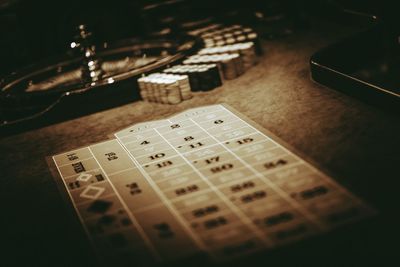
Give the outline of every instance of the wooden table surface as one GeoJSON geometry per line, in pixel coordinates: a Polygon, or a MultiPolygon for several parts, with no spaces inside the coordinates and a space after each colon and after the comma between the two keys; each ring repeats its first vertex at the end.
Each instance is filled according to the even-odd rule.
{"type": "MultiPolygon", "coordinates": [[[[276,40],[263,40],[264,54],[257,65],[237,79],[228,81],[221,87],[207,93],[198,93],[190,100],[177,105],[154,104],[141,101],[28,132],[0,139],[1,163],[1,188],[3,232],[3,244],[8,250],[2,252],[6,256],[6,266],[16,264],[40,266],[45,265],[90,265],[91,257],[80,226],[73,220],[57,188],[46,163],[46,157],[61,152],[107,139],[111,133],[134,123],[162,118],[192,107],[217,103],[226,103],[243,113],[328,170],[336,174],[337,181],[370,203],[379,210],[378,221],[371,226],[359,242],[366,244],[368,257],[383,257],[390,253],[390,243],[393,238],[391,224],[394,211],[398,211],[397,189],[394,185],[400,177],[399,171],[400,159],[400,119],[393,114],[386,113],[333,90],[317,84],[310,79],[309,58],[316,50],[352,32],[335,27],[326,28],[319,26],[311,30],[299,32],[285,38],[276,40]],[[381,248],[378,253],[374,248],[381,248]],[[374,250],[377,255],[370,255],[374,250]]],[[[351,252],[363,254],[362,249],[351,252]]]]}

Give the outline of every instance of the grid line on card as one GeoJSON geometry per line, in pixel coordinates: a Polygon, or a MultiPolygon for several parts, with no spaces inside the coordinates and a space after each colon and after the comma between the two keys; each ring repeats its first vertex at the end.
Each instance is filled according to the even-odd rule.
{"type": "MultiPolygon", "coordinates": [[[[177,155],[174,155],[167,157],[159,160],[150,162],[150,163],[143,164],[141,165],[151,164],[159,162],[176,157],[177,157],[177,155]]],[[[204,146],[200,149],[198,151],[211,148],[211,147],[220,145],[220,142],[217,143],[204,146]]],[[[155,153],[153,152],[135,158],[138,158],[136,159],[142,158],[149,157],[147,156],[151,155],[155,153]]],[[[224,142],[228,142],[236,139],[241,137],[235,137],[233,138],[232,138],[224,140],[224,142]]],[[[179,153],[183,155],[193,153],[192,151],[188,151],[186,152],[181,152],[179,153]]],[[[201,141],[210,138],[210,136],[199,139],[195,140],[197,141],[201,141]]],[[[253,145],[256,144],[263,142],[265,142],[265,140],[261,140],[253,143],[252,142],[253,145]]],[[[266,151],[274,149],[279,146],[275,146],[277,147],[272,147],[265,150],[266,151]]],[[[253,134],[258,134],[258,132],[254,132],[256,133],[251,133],[246,136],[248,136],[255,135],[253,134]]],[[[245,156],[250,156],[257,153],[258,152],[254,152],[247,155],[245,156]]],[[[161,152],[166,151],[170,149],[170,148],[167,149],[158,151],[161,152]]],[[[162,142],[158,142],[157,144],[164,143],[162,142]]],[[[136,150],[132,150],[133,151],[139,150],[137,148],[136,150]]],[[[127,150],[130,152],[131,150],[127,150]]]]}
{"type": "Polygon", "coordinates": [[[164,206],[165,205],[161,202],[157,203],[145,206],[144,207],[135,209],[135,212],[139,213],[150,210],[155,208],[164,206]]]}
{"type": "Polygon", "coordinates": [[[92,157],[88,157],[90,158],[78,159],[74,160],[69,162],[70,163],[66,163],[64,164],[58,165],[59,168],[69,165],[75,162],[81,162],[86,161],[92,159],[92,157]]]}
{"type": "MultiPolygon", "coordinates": [[[[122,140],[129,137],[133,134],[135,133],[130,133],[126,134],[127,135],[120,137],[116,137],[119,138],[121,140],[122,140]]],[[[152,128],[147,130],[143,132],[142,133],[142,134],[146,134],[146,132],[152,133],[150,132],[152,132],[152,128]]],[[[150,135],[148,136],[152,136],[154,135],[150,135]]],[[[119,133],[114,134],[116,135],[119,133]]]]}
{"type": "MultiPolygon", "coordinates": [[[[277,171],[279,171],[286,168],[293,167],[293,165],[296,165],[296,162],[294,162],[282,167],[278,170],[272,170],[268,173],[273,173],[277,171]]],[[[231,161],[228,159],[227,160],[219,161],[220,164],[226,163],[231,161]]],[[[272,160],[276,159],[280,157],[280,155],[275,156],[268,159],[272,160]]],[[[202,166],[204,167],[199,167],[196,169],[203,170],[209,167],[206,166],[202,166]]],[[[230,172],[233,172],[243,168],[246,168],[246,166],[244,167],[242,167],[235,170],[231,170],[230,172]]],[[[207,158],[208,157],[206,157],[199,158],[198,162],[199,160],[203,160],[207,158]]],[[[274,149],[275,148],[270,148],[270,149],[263,150],[266,151],[274,149]]],[[[232,152],[228,152],[230,151],[226,152],[221,152],[223,153],[227,153],[232,154],[232,152]]],[[[249,157],[254,155],[256,153],[249,155],[249,157]]],[[[167,157],[166,159],[168,159],[167,157]]],[[[298,162],[297,164],[299,164],[298,162]]]]}
{"type": "MultiPolygon", "coordinates": [[[[80,202],[77,206],[83,206],[93,201],[90,199],[87,200],[84,200],[80,202]]],[[[115,195],[114,193],[110,193],[108,194],[102,194],[102,199],[106,199],[111,197],[115,195]]],[[[88,218],[90,218],[89,216],[88,218]]]]}
{"type": "MultiPolygon", "coordinates": [[[[237,121],[227,121],[225,125],[227,126],[236,122],[237,121]]],[[[227,115],[225,116],[221,116],[217,118],[219,119],[223,119],[227,117],[231,117],[231,115],[227,115]]],[[[208,129],[212,130],[217,128],[219,126],[212,126],[208,129]]],[[[208,121],[203,121],[198,123],[199,124],[206,122],[208,121]]],[[[247,126],[244,126],[242,127],[236,129],[240,129],[245,127],[247,126]]],[[[192,121],[192,118],[191,119],[192,121]]]]}
{"type": "Polygon", "coordinates": [[[180,176],[184,176],[189,174],[193,172],[194,171],[189,170],[191,171],[184,172],[180,174],[178,174],[172,177],[168,177],[159,179],[158,178],[156,182],[157,184],[163,182],[164,182],[170,179],[176,178],[180,176]]]}
{"type": "MultiPolygon", "coordinates": [[[[132,221],[123,231],[135,231],[134,235],[124,236],[139,241],[141,247],[153,255],[153,261],[162,262],[167,259],[177,243],[158,243],[159,233],[152,228],[152,219],[163,220],[163,213],[176,229],[185,244],[189,244],[189,253],[206,252],[210,259],[220,261],[225,250],[240,248],[250,237],[254,250],[267,249],[280,245],[278,233],[290,238],[291,233],[302,239],[305,237],[291,232],[294,220],[286,224],[279,224],[278,228],[266,228],[265,223],[278,211],[293,212],[295,218],[310,227],[313,234],[327,231],[344,223],[373,215],[375,210],[367,206],[363,201],[322,171],[315,165],[309,163],[272,134],[234,109],[222,104],[217,104],[185,110],[166,119],[135,124],[114,134],[116,138],[99,144],[115,141],[124,157],[115,162],[109,163],[111,156],[104,158],[97,151],[97,143],[51,157],[59,174],[56,178],[63,180],[58,184],[63,187],[90,242],[99,258],[110,252],[95,243],[98,237],[110,238],[108,229],[104,236],[91,228],[102,213],[85,212],[98,195],[95,190],[104,192],[99,200],[111,199],[115,206],[107,210],[110,214],[115,211],[125,212],[123,219],[132,221]],[[131,207],[131,198],[126,198],[129,193],[122,183],[133,175],[146,183],[142,197],[155,197],[149,200],[142,198],[131,207]],[[249,196],[258,190],[264,194],[268,191],[269,198],[262,197],[261,201],[243,201],[243,196],[249,196]],[[70,164],[83,163],[88,170],[70,164]],[[103,179],[88,178],[98,174],[104,175],[103,179]],[[92,183],[94,192],[85,189],[92,183]],[[67,154],[76,153],[81,159],[67,154]],[[287,160],[281,165],[278,159],[287,160]],[[147,215],[153,218],[149,220],[142,216],[147,215]],[[195,145],[195,141],[201,141],[200,145],[195,145]],[[120,174],[131,170],[128,175],[120,174]],[[328,191],[334,193],[326,195],[328,191]],[[348,213],[354,209],[355,213],[348,213]]],[[[111,234],[121,230],[118,225],[112,225],[111,234]]],[[[179,259],[181,252],[176,250],[179,259]]],[[[123,252],[116,247],[116,252],[123,252]]]]}
{"type": "MultiPolygon", "coordinates": [[[[128,141],[130,142],[125,142],[120,139],[122,144],[123,142],[126,145],[128,145],[136,142],[140,140],[138,139],[139,140],[128,141]]],[[[195,126],[193,125],[189,125],[191,126],[187,126],[180,128],[180,130],[184,130],[185,128],[189,128],[195,126]]],[[[161,144],[163,143],[162,141],[160,142],[153,143],[153,145],[161,144]]],[[[200,131],[195,131],[193,132],[192,133],[192,134],[202,132],[200,131]]],[[[153,137],[158,135],[156,134],[155,135],[147,136],[149,137],[153,137]]],[[[172,139],[176,139],[181,138],[179,136],[172,139]]],[[[157,127],[160,128],[165,127],[165,125],[163,126],[157,127]]],[[[124,136],[127,137],[128,137],[132,135],[131,133],[130,135],[124,136]]],[[[154,129],[156,129],[155,127],[154,129]]]]}
{"type": "MultiPolygon", "coordinates": [[[[213,189],[211,188],[205,188],[200,191],[191,193],[190,195],[182,196],[177,196],[171,199],[170,201],[173,203],[186,200],[192,198],[202,195],[212,192],[213,192],[213,189]]],[[[170,192],[174,190],[174,189],[169,188],[171,189],[165,189],[165,192],[170,192]]]]}
{"type": "MultiPolygon", "coordinates": [[[[73,175],[63,176],[61,176],[65,179],[68,179],[72,177],[77,176],[77,174],[71,174],[73,175]]],[[[101,170],[100,168],[95,168],[93,169],[87,170],[84,172],[91,172],[101,170]]],[[[56,167],[59,168],[59,166],[56,167]]],[[[66,166],[65,164],[64,166],[66,166]]],[[[60,173],[61,175],[61,172],[60,173]]]]}
{"type": "MultiPolygon", "coordinates": [[[[207,130],[202,127],[194,121],[193,122],[195,123],[201,128],[212,138],[219,143],[237,159],[261,179],[268,185],[283,198],[294,207],[308,219],[313,223],[317,225],[319,229],[324,229],[325,227],[317,218],[317,217],[310,213],[306,210],[299,204],[293,200],[289,197],[287,195],[283,190],[278,187],[268,179],[261,173],[254,169],[254,168],[233,152],[221,142],[220,142],[213,136],[207,132],[207,130]]],[[[256,128],[255,131],[259,132],[256,128]]]]}
{"type": "MultiPolygon", "coordinates": [[[[185,120],[192,118],[196,118],[202,116],[204,116],[208,111],[204,111],[200,114],[189,117],[187,117],[188,111],[183,111],[173,116],[166,120],[169,121],[171,123],[176,123],[175,119],[176,119],[182,116],[187,116],[183,119],[179,120],[179,122],[185,120]]],[[[214,112],[223,111],[223,109],[221,105],[212,105],[208,106],[191,109],[191,110],[200,109],[204,109],[202,110],[212,107],[214,108],[217,107],[219,108],[215,110],[211,110],[214,112]]]]}
{"type": "MultiPolygon", "coordinates": [[[[289,165],[283,166],[278,170],[272,170],[267,174],[273,174],[282,170],[284,170],[298,165],[302,163],[300,162],[294,162],[290,164],[289,165]]],[[[244,167],[240,167],[235,170],[230,170],[226,171],[226,174],[228,174],[245,169],[246,169],[246,166],[242,166],[244,167]]],[[[157,183],[164,182],[172,178],[170,177],[168,177],[166,178],[159,179],[158,178],[157,183]]],[[[192,173],[192,171],[188,171],[181,174],[179,176],[184,176],[190,173],[192,173]]],[[[210,177],[210,179],[214,179],[217,177],[210,177]]],[[[172,177],[173,178],[177,177],[178,175],[174,177],[172,177]]],[[[182,153],[182,154],[186,154],[187,153],[182,153]]],[[[180,166],[184,165],[182,164],[183,165],[178,165],[180,166]]],[[[220,144],[215,144],[218,145],[220,144]]],[[[186,152],[188,153],[190,152],[186,152]]],[[[201,169],[200,167],[199,169],[201,169]]]]}
{"type": "MultiPolygon", "coordinates": [[[[249,180],[253,178],[258,178],[258,176],[254,174],[252,174],[252,175],[237,179],[226,182],[223,183],[215,187],[222,188],[226,188],[231,187],[231,186],[236,184],[239,181],[244,181],[249,180]]],[[[247,167],[242,167],[245,168],[247,167]]]]}
{"type": "MultiPolygon", "coordinates": [[[[177,155],[173,155],[166,158],[163,158],[157,161],[153,161],[150,163],[155,163],[161,161],[175,157],[177,157],[177,155]]],[[[139,156],[135,157],[138,158],[144,158],[149,156],[150,155],[154,154],[154,152],[153,152],[139,156]]],[[[210,144],[212,145],[204,146],[204,148],[208,148],[216,145],[218,144],[210,144]]],[[[210,137],[206,137],[204,138],[199,139],[196,141],[201,141],[210,137]]],[[[166,148],[168,149],[157,151],[160,152],[161,152],[169,150],[171,148],[166,148]]],[[[138,149],[134,150],[129,150],[129,152],[132,151],[132,152],[135,151],[140,150],[138,149]]],[[[164,142],[159,142],[156,144],[161,144],[164,142]]],[[[191,152],[185,152],[181,154],[189,153],[191,152]]]]}
{"type": "MultiPolygon", "coordinates": [[[[184,111],[174,115],[168,119],[165,120],[164,121],[168,121],[170,123],[174,123],[181,122],[187,120],[191,119],[187,117],[181,118],[182,119],[176,122],[172,121],[174,119],[178,117],[183,116],[189,112],[185,111],[184,111]]],[[[126,131],[132,127],[134,126],[131,126],[114,133],[114,136],[122,142],[122,138],[123,139],[128,136],[135,133],[130,131],[130,133],[128,133],[123,136],[119,136],[121,133],[122,132],[126,131]]],[[[212,111],[222,111],[224,110],[221,105],[211,105],[209,106],[201,107],[204,109],[206,109],[210,107],[218,107],[218,109],[212,111]]],[[[145,131],[150,131],[155,128],[158,128],[167,126],[168,125],[164,125],[155,127],[149,125],[146,129],[145,131]],[[147,128],[150,127],[152,128],[147,128]]],[[[206,112],[203,113],[198,115],[192,116],[190,117],[192,118],[196,118],[204,115],[206,112]]],[[[163,120],[157,120],[159,121],[154,121],[162,124],[163,120]]],[[[202,108],[197,108],[197,109],[201,109],[202,108]]]]}
{"type": "MultiPolygon", "coordinates": [[[[317,173],[327,182],[336,186],[338,190],[344,193],[349,196],[355,200],[361,205],[365,206],[365,205],[361,199],[354,195],[345,188],[337,183],[327,176],[312,164],[311,164],[307,162],[299,156],[292,152],[288,149],[273,139],[268,136],[263,132],[258,130],[252,125],[247,122],[243,119],[238,116],[233,112],[222,105],[220,105],[223,109],[227,111],[236,117],[250,127],[256,130],[257,131],[269,140],[277,145],[286,151],[308,167],[309,167],[317,173]]],[[[372,209],[371,212],[375,212],[372,209]]]]}
{"type": "MultiPolygon", "coordinates": [[[[123,142],[121,139],[121,143],[126,144],[124,145],[128,145],[136,142],[140,140],[135,140],[127,142],[123,142]]],[[[153,143],[153,145],[163,143],[161,142],[155,142],[157,143],[153,143]]],[[[151,135],[150,137],[152,137],[151,135]]]]}
{"type": "Polygon", "coordinates": [[[134,166],[136,167],[130,167],[126,169],[121,170],[113,172],[108,174],[109,176],[113,176],[124,172],[136,169],[138,167],[134,166]]]}
{"type": "Polygon", "coordinates": [[[193,168],[193,169],[203,180],[220,198],[239,218],[244,224],[249,226],[254,233],[255,233],[257,237],[261,239],[265,245],[270,246],[272,243],[268,238],[264,237],[264,235],[255,227],[247,216],[241,211],[231,203],[230,202],[213,184],[209,182],[207,178],[194,166],[174,147],[169,143],[167,139],[166,139],[155,129],[162,138],[186,161],[189,166],[193,168]]]}
{"type": "MultiPolygon", "coordinates": [[[[86,225],[83,220],[82,216],[79,211],[76,204],[73,199],[72,196],[71,192],[68,189],[65,179],[62,174],[60,169],[59,168],[55,159],[55,156],[52,157],[58,172],[60,175],[62,179],[61,179],[63,184],[67,190],[66,190],[69,197],[78,217],[81,224],[89,240],[93,247],[95,247],[95,243],[86,225]]],[[[97,249],[96,252],[97,253],[98,253],[97,249]]]]}
{"type": "Polygon", "coordinates": [[[119,194],[115,187],[112,183],[107,174],[102,167],[95,156],[89,146],[88,148],[89,152],[90,152],[104,174],[114,192],[119,200],[136,228],[144,241],[158,261],[160,261],[161,257],[150,240],[147,236],[142,228],[136,220],[136,219],[125,203],[122,198],[119,194]]]}
{"type": "MultiPolygon", "coordinates": [[[[212,144],[205,146],[198,150],[206,149],[215,146],[219,145],[219,143],[215,144],[212,144]]],[[[142,158],[153,154],[155,152],[151,152],[151,153],[144,154],[135,158],[142,158]]],[[[136,142],[134,141],[130,142],[126,142],[126,143],[121,140],[119,142],[125,146],[131,143],[136,142]]],[[[134,152],[142,150],[140,149],[127,149],[128,151],[133,153],[134,152]]],[[[265,140],[261,140],[251,143],[254,145],[260,143],[265,142],[265,140]]],[[[224,142],[234,140],[240,137],[235,137],[233,138],[232,138],[224,140],[224,142]]],[[[186,152],[181,152],[181,154],[184,154],[193,153],[190,151],[186,152]]],[[[204,138],[199,139],[196,141],[201,141],[210,137],[206,137],[204,138]]],[[[153,143],[153,145],[156,145],[164,143],[161,141],[162,142],[153,143]]],[[[256,132],[254,133],[247,134],[250,135],[259,134],[256,132]]],[[[280,146],[275,146],[277,147],[268,148],[268,150],[269,150],[280,146]]],[[[253,152],[255,153],[248,154],[249,156],[258,152],[253,152]]],[[[177,137],[170,140],[176,139],[181,137],[177,137]]],[[[239,128],[240,129],[249,126],[246,126],[239,128]]],[[[166,150],[162,150],[158,152],[161,152],[166,150]]],[[[163,160],[168,159],[166,158],[161,159],[163,160]]],[[[199,132],[203,132],[201,129],[199,132]]],[[[174,157],[175,156],[172,156],[168,158],[174,157]]],[[[166,149],[167,150],[170,148],[166,149]]]]}
{"type": "MultiPolygon", "coordinates": [[[[205,245],[203,243],[193,232],[188,226],[183,219],[180,214],[176,211],[172,205],[170,200],[165,196],[164,196],[163,192],[159,189],[158,185],[154,182],[150,176],[145,170],[137,161],[135,157],[129,152],[123,144],[122,143],[122,147],[127,151],[129,156],[136,166],[138,166],[139,171],[142,173],[148,182],[156,192],[158,196],[162,199],[163,202],[168,208],[178,221],[181,225],[185,231],[193,240],[200,249],[207,250],[205,245]]],[[[117,138],[118,142],[120,142],[119,138],[118,140],[117,138]]]]}

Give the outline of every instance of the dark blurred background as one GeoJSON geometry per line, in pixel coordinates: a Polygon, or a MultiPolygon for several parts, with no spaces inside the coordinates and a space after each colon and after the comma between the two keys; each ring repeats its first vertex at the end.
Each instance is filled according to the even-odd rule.
{"type": "Polygon", "coordinates": [[[96,41],[111,41],[136,36],[144,36],[164,33],[173,34],[178,31],[182,25],[209,18],[218,18],[228,22],[230,17],[239,17],[241,24],[280,20],[289,18],[292,30],[307,26],[309,16],[318,16],[326,18],[338,11],[349,10],[360,17],[366,14],[378,15],[389,21],[391,26],[397,21],[395,5],[388,1],[360,0],[341,1],[325,0],[286,0],[282,1],[274,0],[142,0],[115,0],[109,1],[83,0],[0,0],[0,77],[34,62],[42,61],[52,57],[65,54],[74,35],[76,26],[81,23],[87,23],[95,34],[96,41]]]}

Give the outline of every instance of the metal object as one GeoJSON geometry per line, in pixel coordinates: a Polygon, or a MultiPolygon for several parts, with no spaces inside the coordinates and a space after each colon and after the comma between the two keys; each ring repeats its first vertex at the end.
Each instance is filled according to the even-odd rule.
{"type": "Polygon", "coordinates": [[[82,24],[77,27],[79,33],[75,38],[75,42],[71,42],[71,48],[75,49],[79,49],[82,56],[81,77],[82,81],[90,83],[91,85],[95,85],[96,82],[102,79],[104,72],[101,66],[101,60],[97,57],[96,52],[96,47],[93,42],[92,37],[92,32],[88,31],[87,26],[82,24]]]}
{"type": "Polygon", "coordinates": [[[149,101],[164,102],[172,104],[191,98],[191,91],[207,91],[221,85],[223,79],[233,79],[243,74],[245,70],[255,63],[255,52],[257,52],[257,36],[251,29],[236,25],[228,27],[217,25],[177,36],[172,39],[128,39],[113,43],[96,44],[93,40],[93,35],[85,25],[79,25],[77,34],[69,46],[77,52],[77,57],[61,57],[53,61],[48,61],[20,71],[9,76],[0,81],[0,134],[34,128],[132,102],[142,98],[149,101]],[[174,74],[186,74],[185,79],[168,79],[158,77],[154,82],[145,82],[136,80],[145,74],[160,71],[176,62],[180,62],[184,64],[209,65],[191,68],[174,74]],[[205,46],[210,47],[218,45],[228,43],[228,46],[214,48],[224,53],[189,56],[205,46]],[[246,44],[235,45],[234,42],[241,42],[235,35],[235,34],[246,35],[246,44]],[[180,97],[175,93],[180,91],[180,97]]]}
{"type": "Polygon", "coordinates": [[[140,99],[139,89],[136,81],[142,74],[159,70],[166,66],[184,58],[200,48],[200,39],[185,35],[179,36],[175,40],[161,39],[127,39],[105,45],[94,46],[91,34],[85,26],[80,26],[76,38],[69,44],[79,55],[74,57],[66,56],[53,60],[49,60],[21,70],[10,75],[0,80],[0,135],[8,134],[42,126],[132,102],[140,99]]]}

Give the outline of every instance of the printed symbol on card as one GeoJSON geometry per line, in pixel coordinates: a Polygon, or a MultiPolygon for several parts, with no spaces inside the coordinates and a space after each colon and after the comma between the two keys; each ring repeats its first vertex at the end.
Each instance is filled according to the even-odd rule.
{"type": "Polygon", "coordinates": [[[87,209],[88,212],[97,213],[104,213],[111,207],[113,203],[109,201],[101,200],[97,200],[93,202],[87,209]]]}
{"type": "Polygon", "coordinates": [[[72,166],[75,172],[76,173],[80,173],[85,171],[85,168],[83,164],[81,163],[83,162],[79,162],[77,163],[73,163],[72,166]]]}
{"type": "Polygon", "coordinates": [[[106,158],[107,156],[108,161],[110,161],[118,159],[118,155],[117,157],[116,153],[112,152],[108,152],[110,153],[105,153],[106,158]]]}
{"type": "Polygon", "coordinates": [[[72,190],[77,188],[81,188],[79,187],[81,186],[79,181],[74,181],[76,182],[72,182],[68,183],[69,188],[72,190]]]}
{"type": "Polygon", "coordinates": [[[105,190],[104,188],[100,187],[98,187],[90,185],[80,194],[80,197],[84,198],[93,199],[97,199],[105,190]]]}
{"type": "Polygon", "coordinates": [[[92,176],[91,174],[85,173],[81,173],[77,178],[76,180],[78,181],[87,182],[92,176]]]}
{"type": "Polygon", "coordinates": [[[137,183],[133,182],[134,183],[127,184],[126,187],[128,187],[130,190],[130,194],[133,195],[141,193],[142,191],[137,183]]]}
{"type": "Polygon", "coordinates": [[[141,141],[140,145],[145,145],[150,144],[150,142],[146,140],[142,142],[141,141]]]}
{"type": "Polygon", "coordinates": [[[173,129],[179,128],[182,127],[178,124],[174,124],[170,126],[172,130],[173,129]]]}
{"type": "Polygon", "coordinates": [[[168,224],[163,222],[163,223],[156,224],[153,226],[154,228],[157,232],[159,237],[163,239],[165,239],[172,238],[174,235],[174,233],[168,224]]]}
{"type": "Polygon", "coordinates": [[[194,139],[194,137],[192,136],[188,136],[184,138],[185,141],[189,141],[194,139]]]}
{"type": "Polygon", "coordinates": [[[73,160],[77,160],[78,159],[78,155],[77,157],[76,153],[69,153],[71,154],[67,154],[67,156],[68,160],[73,161],[73,160]]]}

